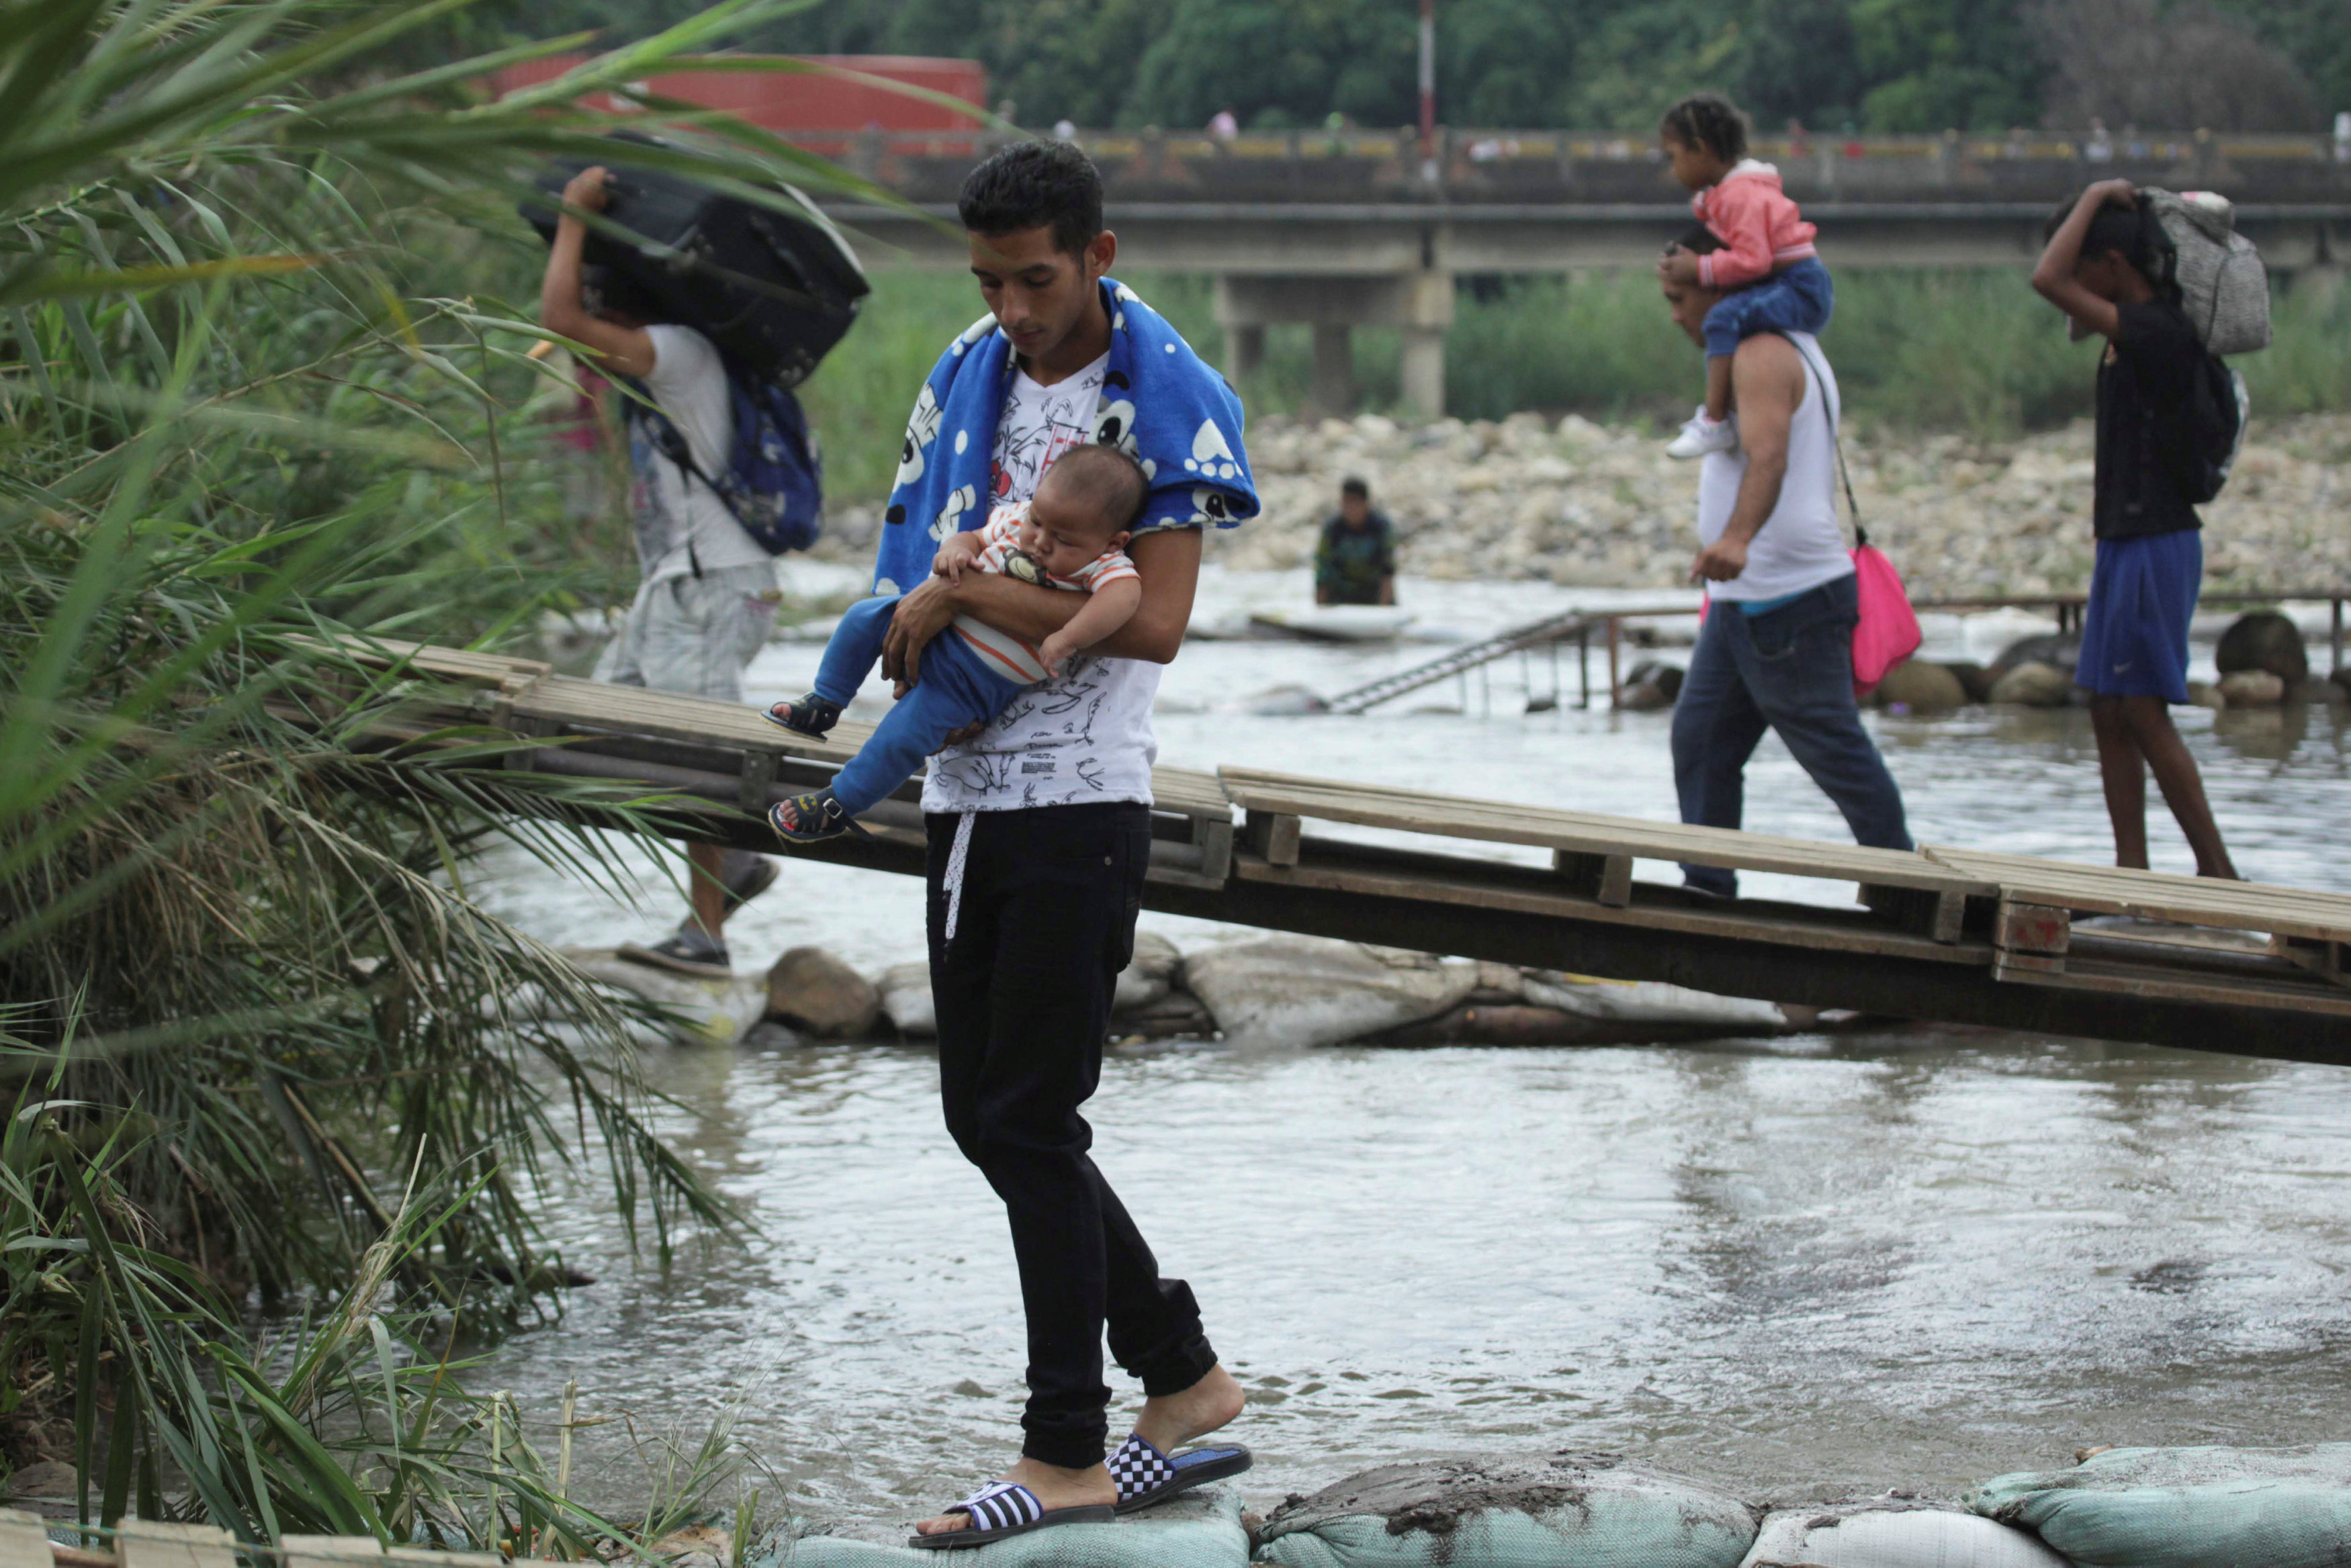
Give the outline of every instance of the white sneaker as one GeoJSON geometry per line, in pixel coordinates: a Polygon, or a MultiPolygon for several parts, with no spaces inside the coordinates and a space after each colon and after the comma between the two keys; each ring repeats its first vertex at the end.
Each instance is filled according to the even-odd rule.
{"type": "Polygon", "coordinates": [[[1735,415],[1718,421],[1708,419],[1702,405],[1667,447],[1667,456],[1677,459],[1689,459],[1715,453],[1738,451],[1740,444],[1735,415]]]}

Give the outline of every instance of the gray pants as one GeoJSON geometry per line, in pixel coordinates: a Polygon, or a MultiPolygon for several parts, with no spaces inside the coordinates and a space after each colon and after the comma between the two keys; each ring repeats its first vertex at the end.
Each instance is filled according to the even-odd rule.
{"type": "Polygon", "coordinates": [[[767,640],[779,597],[772,567],[764,564],[672,577],[642,585],[617,636],[601,656],[593,676],[598,680],[741,703],[743,669],[767,640]]]}

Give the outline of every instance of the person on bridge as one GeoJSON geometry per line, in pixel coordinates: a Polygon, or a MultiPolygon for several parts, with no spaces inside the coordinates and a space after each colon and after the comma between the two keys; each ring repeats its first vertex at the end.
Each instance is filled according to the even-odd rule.
{"type": "Polygon", "coordinates": [[[1705,319],[1706,400],[1667,448],[1675,459],[1736,451],[1740,438],[1734,420],[1731,357],[1743,338],[1760,333],[1818,333],[1825,327],[1834,306],[1831,278],[1815,254],[1815,226],[1803,221],[1796,203],[1784,194],[1776,168],[1748,157],[1747,119],[1729,99],[1710,92],[1688,97],[1667,111],[1660,123],[1660,143],[1677,180],[1692,192],[1692,210],[1719,245],[1702,254],[1676,244],[1658,263],[1661,279],[1714,290],[1719,301],[1705,319]]]}
{"type": "Polygon", "coordinates": [[[1318,605],[1394,605],[1395,565],[1393,524],[1385,515],[1372,507],[1367,482],[1351,475],[1342,482],[1339,508],[1322,524],[1314,561],[1315,598],[1318,605]]]}
{"type": "MultiPolygon", "coordinates": [[[[1901,794],[1858,716],[1851,649],[1859,610],[1855,566],[1844,546],[1834,504],[1835,422],[1841,412],[1835,379],[1811,334],[1788,331],[1753,335],[1739,342],[1730,365],[1743,428],[1740,451],[1710,452],[1699,470],[1698,552],[1691,574],[1707,583],[1709,605],[1673,716],[1671,745],[1682,820],[1730,829],[1741,826],[1745,765],[1768,727],[1844,814],[1859,844],[1887,848],[1912,849],[1901,794]]],[[[1676,324],[1702,347],[1720,289],[1668,276],[1661,286],[1676,324]]],[[[1708,896],[1735,896],[1736,874],[1725,868],[1684,866],[1685,885],[1708,896]]],[[[1685,235],[1681,244],[1701,256],[1721,243],[1702,226],[1685,235]]]]}
{"type": "Polygon", "coordinates": [[[874,592],[903,593],[883,643],[883,675],[919,685],[928,645],[963,615],[1033,646],[1063,630],[1088,598],[999,574],[931,575],[937,545],[986,518],[983,494],[1007,505],[1029,501],[1061,454],[1086,441],[1116,446],[1135,459],[1151,483],[1127,548],[1142,588],[1133,618],[1053,680],[1028,688],[983,730],[942,752],[926,782],[928,940],[946,1119],[953,1137],[1006,1205],[1020,1282],[1029,1348],[1022,1456],[999,1480],[917,1527],[916,1546],[978,1546],[1011,1532],[1113,1517],[1249,1466],[1242,1448],[1179,1449],[1238,1417],[1244,1392],[1212,1351],[1191,1289],[1161,1274],[1150,1246],[1089,1155],[1092,1133],[1080,1109],[1096,1088],[1116,977],[1128,962],[1152,851],[1152,706],[1162,667],[1179,651],[1196,589],[1204,526],[1232,526],[1258,514],[1238,397],[1161,316],[1107,275],[1118,245],[1103,224],[1101,178],[1083,152],[1067,142],[1015,141],[968,176],[957,202],[977,284],[989,311],[946,348],[915,401],[876,557],[874,592]],[[1104,1327],[1116,1361],[1144,1385],[1142,1413],[1105,1466],[1104,1327]]]}
{"type": "MultiPolygon", "coordinates": [[[[632,401],[627,419],[635,535],[643,580],[625,618],[596,666],[595,680],[740,703],[742,670],[764,644],[780,598],[773,561],[703,475],[725,472],[735,434],[728,380],[716,346],[684,326],[651,324],[625,277],[601,275],[592,292],[583,288],[584,223],[568,211],[559,218],[543,278],[539,323],[586,348],[594,366],[611,376],[632,379],[660,410],[665,430],[632,401]]],[[[690,913],[669,938],[649,947],[627,942],[615,950],[627,959],[699,977],[726,978],[733,972],[722,927],[734,911],[775,882],[777,866],[765,857],[709,844],[688,843],[690,913]]],[[[599,213],[607,201],[607,172],[594,166],[570,179],[562,195],[569,206],[599,213]]]]}
{"type": "Polygon", "coordinates": [[[2233,880],[2237,876],[2216,824],[2194,760],[2171,721],[2168,704],[2186,701],[2189,626],[2201,586],[2200,520],[2183,490],[2181,474],[2196,452],[2195,388],[2209,358],[2171,284],[2153,281],[2166,275],[2131,182],[2117,178],[2095,182],[2046,224],[2046,247],[2032,274],[2032,286],[2084,331],[2107,339],[2096,380],[2093,525],[2095,556],[2074,681],[2091,691],[2091,710],[2118,866],[2145,869],[2149,865],[2145,815],[2146,774],[2150,771],[2192,848],[2199,875],[2233,880]]]}

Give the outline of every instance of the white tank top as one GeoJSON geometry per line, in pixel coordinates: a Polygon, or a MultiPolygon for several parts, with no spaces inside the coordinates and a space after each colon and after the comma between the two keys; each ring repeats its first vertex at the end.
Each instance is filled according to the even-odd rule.
{"type": "MultiPolygon", "coordinates": [[[[1812,334],[1790,332],[1783,335],[1803,358],[1804,394],[1791,421],[1787,469],[1776,507],[1750,543],[1746,567],[1738,578],[1707,585],[1710,598],[1729,602],[1768,600],[1802,593],[1855,572],[1835,509],[1835,456],[1829,421],[1842,411],[1834,377],[1812,334]]],[[[1718,540],[1731,515],[1747,467],[1747,455],[1743,451],[1706,455],[1700,466],[1698,527],[1702,545],[1718,540]]]]}

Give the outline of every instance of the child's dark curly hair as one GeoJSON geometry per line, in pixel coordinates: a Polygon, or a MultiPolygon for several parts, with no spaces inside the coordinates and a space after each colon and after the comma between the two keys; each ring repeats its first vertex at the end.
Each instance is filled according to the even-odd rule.
{"type": "Polygon", "coordinates": [[[1703,92],[1687,97],[1664,112],[1659,130],[1687,145],[1706,149],[1726,163],[1737,163],[1748,151],[1748,119],[1729,99],[1718,93],[1703,92]]]}

